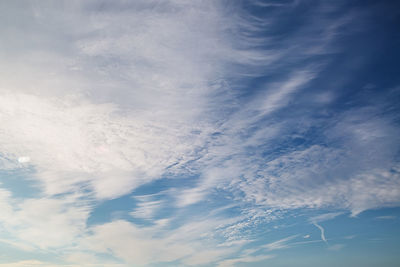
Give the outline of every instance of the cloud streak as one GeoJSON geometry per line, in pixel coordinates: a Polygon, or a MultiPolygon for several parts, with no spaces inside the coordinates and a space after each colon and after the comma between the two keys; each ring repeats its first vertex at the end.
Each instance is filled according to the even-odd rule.
{"type": "Polygon", "coordinates": [[[327,240],[325,236],[325,230],[322,226],[317,223],[313,223],[313,225],[314,225],[320,230],[321,234],[321,240],[325,242],[327,244],[328,244],[327,240]]]}

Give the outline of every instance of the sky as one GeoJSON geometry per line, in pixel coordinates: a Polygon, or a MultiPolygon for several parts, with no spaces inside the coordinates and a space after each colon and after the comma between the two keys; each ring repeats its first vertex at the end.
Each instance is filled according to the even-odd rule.
{"type": "Polygon", "coordinates": [[[168,267],[203,266],[228,267],[377,266],[394,267],[400,264],[400,41],[400,6],[398,1],[292,0],[108,0],[66,1],[34,0],[8,1],[0,1],[0,267],[168,267]]]}

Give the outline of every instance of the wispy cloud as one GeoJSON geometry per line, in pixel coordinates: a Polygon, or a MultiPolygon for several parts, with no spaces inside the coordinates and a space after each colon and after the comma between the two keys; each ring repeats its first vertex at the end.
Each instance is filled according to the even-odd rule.
{"type": "Polygon", "coordinates": [[[139,202],[136,207],[134,211],[130,213],[133,217],[147,219],[152,219],[158,210],[162,207],[163,201],[161,200],[155,200],[153,201],[149,201],[139,202]]]}
{"type": "MultiPolygon", "coordinates": [[[[259,247],[265,255],[254,256],[241,252],[260,238],[255,232],[264,225],[281,217],[289,210],[304,208],[336,210],[308,220],[320,230],[322,241],[327,242],[322,222],[348,212],[355,216],[367,209],[398,205],[400,201],[400,168],[397,160],[399,137],[398,116],[390,112],[393,100],[375,98],[375,102],[340,103],[341,108],[333,107],[337,100],[348,96],[343,90],[346,75],[340,72],[329,75],[334,55],[344,48],[334,44],[358,22],[359,14],[353,11],[343,12],[340,4],[320,3],[304,6],[303,1],[249,1],[248,6],[222,1],[95,1],[9,3],[0,5],[0,28],[3,37],[0,46],[0,174],[11,177],[23,172],[25,180],[36,181],[33,196],[16,197],[11,187],[0,184],[0,224],[5,235],[0,242],[31,253],[46,251],[64,260],[57,265],[96,266],[100,255],[117,262],[124,261],[131,265],[150,265],[160,262],[175,262],[186,266],[207,264],[223,266],[262,261],[272,258],[268,251],[289,248],[298,234],[259,247]],[[132,197],[133,207],[123,211],[125,219],[92,222],[93,211],[102,203],[128,195],[136,190],[153,184],[151,194],[132,197]],[[300,11],[307,10],[305,18],[299,17],[299,23],[290,20],[300,11]]],[[[56,263],[30,261],[10,262],[6,266],[52,266],[56,263]]]]}
{"type": "Polygon", "coordinates": [[[321,234],[321,240],[322,240],[327,244],[328,244],[327,240],[325,236],[325,230],[322,226],[317,223],[312,223],[320,230],[321,234]]]}
{"type": "Polygon", "coordinates": [[[270,259],[274,257],[273,255],[263,255],[261,256],[247,256],[238,258],[230,259],[222,261],[218,264],[218,267],[230,267],[235,266],[236,263],[250,263],[262,261],[270,259]]]}
{"type": "Polygon", "coordinates": [[[382,220],[393,220],[397,218],[396,216],[391,215],[387,215],[385,216],[379,216],[375,217],[375,219],[382,220]]]}
{"type": "Polygon", "coordinates": [[[309,221],[320,230],[321,234],[321,240],[328,244],[327,240],[325,236],[325,229],[319,224],[320,222],[333,219],[338,216],[343,214],[343,212],[330,212],[332,213],[327,213],[323,214],[310,218],[310,220],[309,221]]]}
{"type": "Polygon", "coordinates": [[[334,219],[334,218],[343,214],[343,212],[329,212],[331,213],[326,213],[312,217],[311,219],[310,217],[310,222],[315,223],[316,223],[328,220],[334,219]]]}
{"type": "Polygon", "coordinates": [[[287,237],[283,239],[270,243],[262,246],[262,247],[267,249],[268,250],[275,250],[279,249],[288,248],[289,246],[288,241],[290,241],[295,238],[299,236],[297,235],[293,235],[288,237],[287,237]]]}
{"type": "Polygon", "coordinates": [[[328,250],[334,251],[338,251],[342,250],[345,246],[344,244],[334,244],[336,245],[332,245],[328,247],[328,250]]]}

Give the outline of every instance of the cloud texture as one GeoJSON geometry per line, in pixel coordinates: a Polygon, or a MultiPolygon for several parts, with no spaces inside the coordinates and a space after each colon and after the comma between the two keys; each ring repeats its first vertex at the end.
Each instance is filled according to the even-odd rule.
{"type": "MultiPolygon", "coordinates": [[[[365,21],[364,13],[351,10],[340,15],[343,4],[320,2],[312,7],[302,1],[252,1],[248,3],[219,1],[132,1],[38,1],[4,2],[0,5],[2,41],[0,45],[0,174],[7,179],[20,179],[19,183],[32,182],[32,196],[16,196],[15,187],[0,186],[0,220],[1,242],[17,250],[49,255],[45,260],[29,259],[9,260],[6,266],[87,266],[137,266],[165,263],[192,266],[207,264],[224,266],[268,260],[274,256],[268,251],[282,248],[297,235],[261,246],[264,254],[245,252],[245,245],[254,241],[259,226],[285,216],[291,211],[303,208],[334,210],[358,215],[365,210],[398,205],[400,200],[399,132],[397,106],[392,99],[399,95],[399,88],[383,88],[384,93],[374,93],[374,101],[366,101],[361,93],[355,93],[340,110],[336,104],[346,98],[346,78],[333,80],[329,74],[334,64],[333,56],[342,52],[337,40],[358,30],[356,21],[365,21]],[[103,204],[133,194],[131,207],[112,220],[89,223],[96,209],[103,204]],[[284,29],[291,15],[306,8],[307,16],[293,29],[284,29]],[[138,193],[142,187],[154,185],[151,193],[138,193]],[[281,26],[285,34],[275,31],[281,26]],[[263,16],[253,10],[264,10],[263,16]],[[156,186],[164,180],[166,186],[156,186]]],[[[316,220],[309,220],[321,229],[321,238],[326,241],[323,229],[316,220]]]]}

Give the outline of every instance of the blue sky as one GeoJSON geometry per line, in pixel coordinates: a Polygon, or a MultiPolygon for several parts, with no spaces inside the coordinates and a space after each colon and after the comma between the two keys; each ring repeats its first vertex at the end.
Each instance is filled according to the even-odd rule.
{"type": "Polygon", "coordinates": [[[0,267],[46,267],[217,266],[265,266],[278,267],[301,266],[398,266],[400,262],[400,106],[399,43],[400,9],[397,1],[320,1],[304,0],[194,1],[172,0],[90,1],[1,1],[0,10],[0,267]]]}

